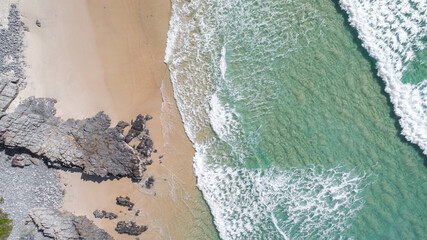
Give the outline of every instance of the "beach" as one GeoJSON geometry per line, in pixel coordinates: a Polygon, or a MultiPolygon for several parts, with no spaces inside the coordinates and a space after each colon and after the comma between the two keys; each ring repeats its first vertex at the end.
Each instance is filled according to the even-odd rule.
{"type": "Polygon", "coordinates": [[[80,119],[94,116],[98,111],[104,111],[111,119],[112,127],[120,120],[129,122],[139,114],[149,114],[154,118],[147,123],[157,153],[152,154],[153,165],[148,166],[141,183],[134,183],[128,178],[109,180],[83,177],[80,171],[60,171],[65,194],[62,209],[78,215],[84,215],[116,239],[128,239],[127,235],[119,235],[114,229],[118,220],[131,220],[148,226],[148,231],[139,236],[140,239],[183,239],[201,234],[209,225],[213,232],[211,215],[197,188],[192,166],[194,151],[190,142],[184,131],[182,122],[173,95],[168,69],[164,59],[170,11],[170,2],[166,0],[134,1],[62,1],[46,0],[34,1],[19,1],[18,7],[22,15],[22,20],[29,28],[26,38],[27,87],[18,95],[18,100],[14,104],[30,96],[41,97],[51,97],[56,99],[57,116],[64,119],[71,118],[80,119]],[[118,196],[128,196],[135,205],[134,210],[140,209],[139,215],[115,204],[118,196]],[[115,221],[94,218],[93,212],[98,209],[116,213],[119,217],[115,221]],[[144,186],[143,181],[151,175],[155,180],[153,187],[149,189],[144,186]]]}

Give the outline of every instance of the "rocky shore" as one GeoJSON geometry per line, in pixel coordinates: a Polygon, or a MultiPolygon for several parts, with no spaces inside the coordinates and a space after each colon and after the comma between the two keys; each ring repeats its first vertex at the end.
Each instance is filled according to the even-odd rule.
{"type": "Polygon", "coordinates": [[[13,154],[25,154],[42,160],[50,166],[58,167],[62,166],[81,168],[85,174],[94,175],[102,177],[128,177],[140,182],[145,166],[144,162],[151,154],[153,144],[149,136],[141,134],[144,129],[146,120],[149,116],[143,117],[139,115],[125,138],[123,134],[124,128],[130,124],[123,122],[119,122],[116,127],[110,128],[110,118],[102,112],[91,118],[80,120],[69,119],[65,121],[55,116],[56,112],[54,105],[56,101],[50,98],[38,98],[30,97],[22,102],[13,112],[8,114],[4,113],[0,117],[0,143],[13,154]],[[133,148],[127,143],[131,141],[137,142],[133,148]],[[134,130],[136,125],[138,129],[134,130]]]}
{"type": "Polygon", "coordinates": [[[111,236],[104,231],[105,230],[100,229],[91,221],[84,216],[76,216],[68,212],[62,212],[56,209],[46,208],[37,208],[32,210],[29,215],[33,223],[37,226],[38,230],[42,232],[44,236],[55,239],[70,239],[70,240],[87,239],[112,240],[111,236]]]}
{"type": "MultiPolygon", "coordinates": [[[[121,121],[112,128],[110,118],[101,111],[93,117],[80,120],[70,119],[64,120],[56,116],[55,99],[31,97],[22,101],[13,111],[7,111],[12,102],[25,86],[23,43],[24,31],[29,31],[20,19],[20,15],[15,5],[11,5],[9,14],[7,27],[0,26],[0,196],[4,200],[0,207],[13,221],[13,228],[9,239],[113,239],[109,235],[84,216],[76,216],[71,213],[58,210],[62,203],[63,191],[59,185],[60,179],[57,171],[62,168],[72,168],[81,170],[85,174],[98,176],[104,179],[128,177],[135,181],[141,181],[147,165],[152,163],[153,142],[145,123],[152,118],[148,115],[138,115],[131,124],[121,121]],[[130,127],[126,135],[123,133],[130,127]]],[[[134,222],[118,221],[116,231],[122,234],[138,235],[147,230],[147,226],[138,226],[134,222]]],[[[94,211],[95,217],[113,219],[117,218],[116,214],[105,211],[94,211]]],[[[124,197],[120,203],[132,210],[133,204],[124,197]]],[[[149,188],[155,183],[152,177],[145,184],[149,188]]],[[[40,21],[36,26],[41,27],[40,21]]]]}

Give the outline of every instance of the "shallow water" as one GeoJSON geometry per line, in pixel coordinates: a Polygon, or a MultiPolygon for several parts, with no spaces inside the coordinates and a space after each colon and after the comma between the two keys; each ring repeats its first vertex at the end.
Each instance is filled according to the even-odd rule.
{"type": "MultiPolygon", "coordinates": [[[[187,133],[195,146],[194,168],[199,187],[213,214],[215,225],[222,239],[419,239],[427,235],[425,223],[427,169],[423,164],[427,161],[420,148],[409,144],[400,134],[400,127],[382,79],[378,78],[374,59],[370,58],[339,4],[331,1],[235,0],[221,0],[193,1],[173,1],[173,5],[166,60],[169,65],[175,94],[187,133]]],[[[418,76],[426,76],[421,67],[408,64],[407,71],[414,71],[411,83],[423,82],[418,76]]]]}

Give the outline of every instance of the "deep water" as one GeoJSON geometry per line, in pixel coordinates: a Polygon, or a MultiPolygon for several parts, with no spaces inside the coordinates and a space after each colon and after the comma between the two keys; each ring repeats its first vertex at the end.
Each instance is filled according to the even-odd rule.
{"type": "MultiPolygon", "coordinates": [[[[205,1],[194,0],[190,1],[173,1],[173,5],[166,60],[170,67],[175,96],[188,134],[197,152],[194,159],[194,167],[200,189],[214,216],[214,223],[222,239],[421,239],[427,235],[426,221],[427,211],[427,178],[426,157],[418,146],[410,143],[401,135],[402,130],[384,81],[378,75],[376,59],[370,57],[355,29],[350,26],[347,14],[336,1],[282,0],[215,0],[205,1]]],[[[407,78],[402,78],[402,82],[409,84],[421,83],[426,75],[424,62],[425,51],[419,49],[416,59],[407,63],[407,78]]]]}

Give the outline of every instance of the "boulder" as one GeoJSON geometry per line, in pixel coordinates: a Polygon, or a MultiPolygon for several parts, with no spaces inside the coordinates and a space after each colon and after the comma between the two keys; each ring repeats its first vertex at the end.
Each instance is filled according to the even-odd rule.
{"type": "Polygon", "coordinates": [[[119,221],[115,229],[119,234],[125,234],[138,236],[139,235],[143,232],[147,231],[148,227],[144,225],[137,225],[135,222],[131,221],[127,223],[124,221],[119,221]]]}
{"type": "Polygon", "coordinates": [[[38,230],[42,232],[44,236],[51,238],[60,240],[65,239],[101,239],[110,240],[113,238],[103,230],[99,228],[91,221],[84,216],[76,216],[69,212],[61,211],[57,209],[43,208],[38,208],[32,210],[29,215],[31,220],[36,226],[38,230]]]}
{"type": "Polygon", "coordinates": [[[131,202],[129,197],[128,196],[124,197],[120,197],[122,196],[116,198],[116,204],[122,206],[128,207],[128,210],[131,211],[133,209],[134,203],[131,202]]]}

